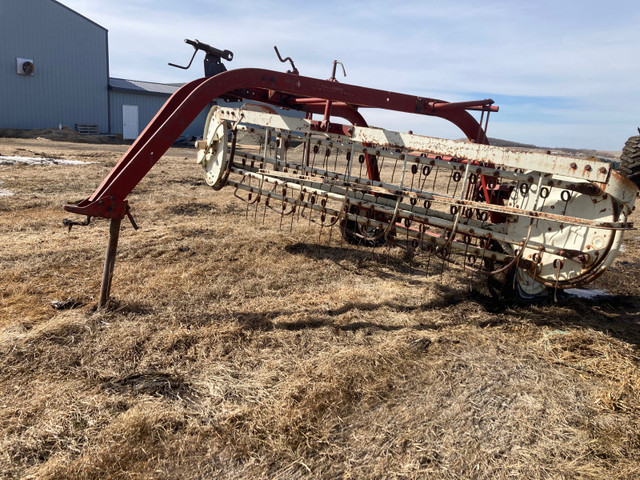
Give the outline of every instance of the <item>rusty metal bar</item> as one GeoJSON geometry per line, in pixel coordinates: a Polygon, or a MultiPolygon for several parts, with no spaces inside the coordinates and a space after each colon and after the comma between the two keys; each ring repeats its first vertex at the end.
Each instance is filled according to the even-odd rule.
{"type": "Polygon", "coordinates": [[[98,308],[101,309],[105,308],[108,304],[110,296],[110,292],[116,257],[119,235],[122,218],[116,217],[110,219],[109,238],[104,267],[98,308]]]}

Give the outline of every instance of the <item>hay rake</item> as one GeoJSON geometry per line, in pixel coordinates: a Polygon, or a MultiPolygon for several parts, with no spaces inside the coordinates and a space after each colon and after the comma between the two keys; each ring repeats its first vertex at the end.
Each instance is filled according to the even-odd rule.
{"type": "Polygon", "coordinates": [[[549,288],[562,289],[584,285],[604,272],[619,251],[623,231],[633,228],[628,221],[638,190],[633,183],[613,169],[611,164],[597,158],[579,159],[489,146],[485,132],[490,112],[498,111],[491,99],[455,103],[344,84],[335,81],[336,60],[329,81],[301,76],[290,59],[293,70],[286,73],[257,69],[240,69],[227,72],[218,59],[233,56],[199,42],[187,42],[204,51],[219,70],[185,85],[173,95],[92,195],[77,205],[64,206],[69,212],[112,219],[99,306],[104,306],[108,300],[121,220],[130,213],[126,197],[202,109],[216,98],[252,101],[239,108],[215,106],[209,112],[202,141],[197,141],[197,161],[203,169],[206,182],[215,189],[231,188],[257,219],[275,211],[281,222],[304,221],[332,231],[337,228],[346,241],[366,246],[401,245],[413,254],[426,257],[427,269],[432,258],[500,280],[509,289],[514,286],[523,295],[534,296],[549,288]],[[369,127],[360,112],[369,107],[443,118],[458,126],[470,142],[453,141],[369,127]],[[272,105],[301,113],[297,117],[274,109],[272,105]],[[480,112],[479,122],[470,112],[480,112]]]}

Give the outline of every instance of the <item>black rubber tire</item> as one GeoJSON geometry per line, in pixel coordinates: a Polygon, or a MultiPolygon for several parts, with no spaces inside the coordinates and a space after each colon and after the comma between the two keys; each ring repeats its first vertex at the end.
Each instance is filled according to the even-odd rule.
{"type": "Polygon", "coordinates": [[[635,183],[640,189],[640,134],[629,138],[624,147],[620,159],[620,165],[618,170],[635,183]]]}
{"type": "MultiPolygon", "coordinates": [[[[368,228],[352,220],[347,220],[341,221],[341,230],[343,238],[349,243],[351,244],[373,248],[385,245],[387,239],[382,234],[382,230],[379,228],[368,228]]],[[[352,205],[349,212],[356,215],[360,215],[359,207],[352,205]]]]}

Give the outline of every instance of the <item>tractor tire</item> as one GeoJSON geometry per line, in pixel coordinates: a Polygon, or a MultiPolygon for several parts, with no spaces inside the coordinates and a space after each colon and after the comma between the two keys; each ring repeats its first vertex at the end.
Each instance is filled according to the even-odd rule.
{"type": "MultiPolygon", "coordinates": [[[[636,184],[640,189],[640,135],[629,137],[624,147],[620,159],[619,171],[636,184]]],[[[640,128],[639,129],[638,128],[640,134],[640,128]]]]}

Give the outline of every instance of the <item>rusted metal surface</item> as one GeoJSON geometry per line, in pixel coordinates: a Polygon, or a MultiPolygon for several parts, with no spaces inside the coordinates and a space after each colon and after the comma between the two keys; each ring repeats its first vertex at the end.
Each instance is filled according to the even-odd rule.
{"type": "Polygon", "coordinates": [[[611,164],[595,159],[586,160],[533,152],[522,152],[503,147],[498,147],[487,145],[470,144],[449,140],[395,132],[379,129],[355,127],[353,137],[354,141],[374,143],[387,148],[404,148],[421,151],[463,159],[469,159],[494,165],[500,168],[504,167],[550,173],[567,177],[605,183],[609,176],[611,169],[611,164]]]}

